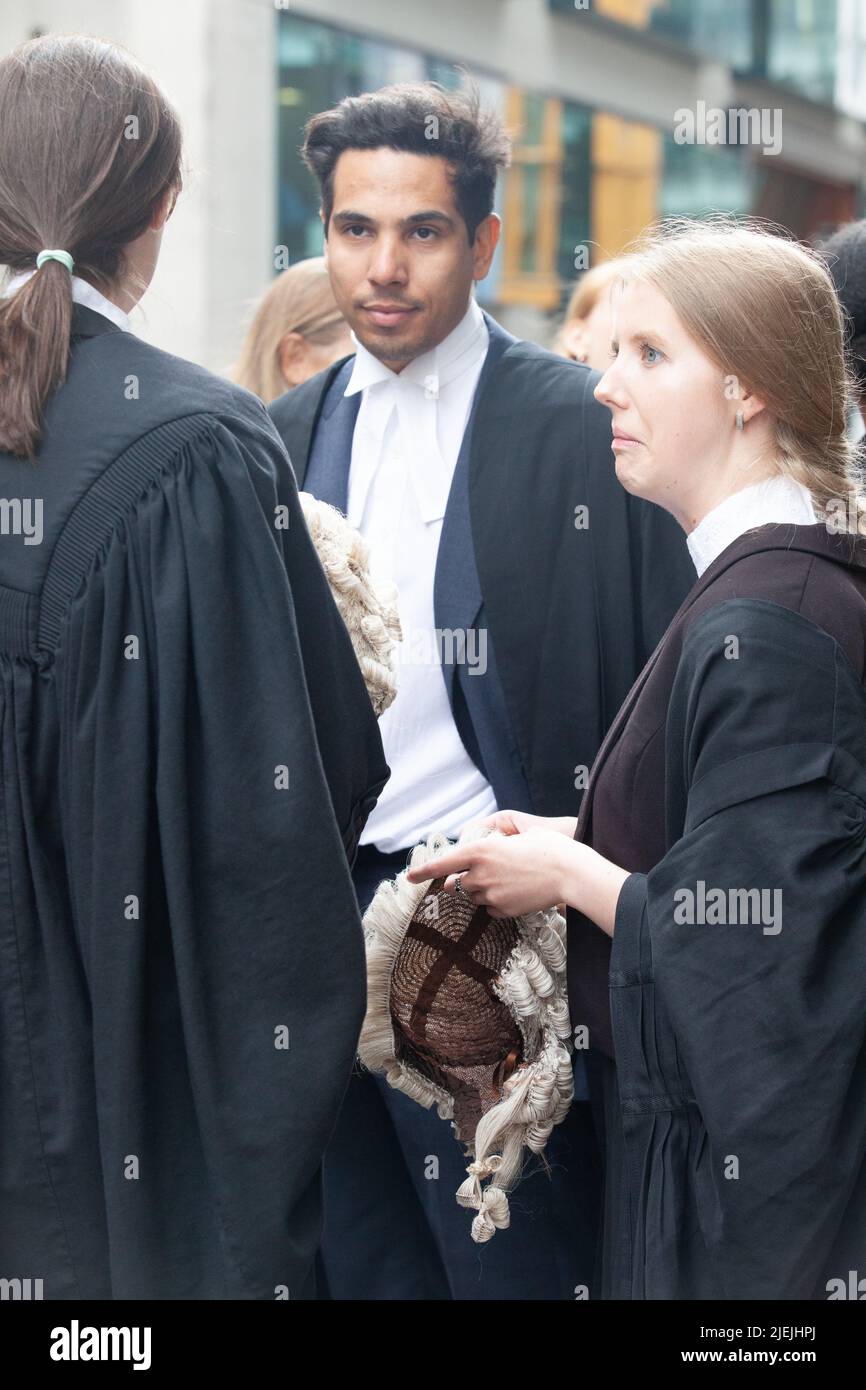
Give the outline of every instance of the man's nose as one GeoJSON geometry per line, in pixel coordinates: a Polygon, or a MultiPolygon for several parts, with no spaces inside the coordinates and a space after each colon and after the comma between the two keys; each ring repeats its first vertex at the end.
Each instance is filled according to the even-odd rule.
{"type": "Polygon", "coordinates": [[[375,283],[383,284],[406,281],[406,268],[401,241],[397,237],[379,236],[371,260],[368,273],[370,280],[375,283]]]}

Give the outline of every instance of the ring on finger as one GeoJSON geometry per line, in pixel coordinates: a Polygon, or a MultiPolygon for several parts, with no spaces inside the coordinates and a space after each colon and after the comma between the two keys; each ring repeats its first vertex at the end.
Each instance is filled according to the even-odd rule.
{"type": "Polygon", "coordinates": [[[466,892],[462,885],[461,880],[462,874],[455,875],[455,893],[459,896],[463,897],[471,903],[473,901],[470,894],[466,892]]]}

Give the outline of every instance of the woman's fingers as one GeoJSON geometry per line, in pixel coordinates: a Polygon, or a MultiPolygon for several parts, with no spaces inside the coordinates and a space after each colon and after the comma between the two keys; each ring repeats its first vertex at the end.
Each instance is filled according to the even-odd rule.
{"type": "Polygon", "coordinates": [[[471,866],[470,855],[468,849],[458,847],[423,864],[414,866],[407,870],[406,876],[409,882],[418,883],[440,877],[468,871],[471,866]]]}

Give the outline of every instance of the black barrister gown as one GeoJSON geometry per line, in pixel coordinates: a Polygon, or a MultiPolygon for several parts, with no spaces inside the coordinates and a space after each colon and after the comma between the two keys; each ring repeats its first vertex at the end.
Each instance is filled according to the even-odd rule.
{"type": "Polygon", "coordinates": [[[366,1000],[363,943],[347,858],[387,775],[377,726],[352,649],[303,522],[288,458],[261,404],[248,394],[121,331],[94,311],[76,307],[69,379],[50,401],[44,443],[34,464],[0,456],[0,496],[43,503],[43,535],[7,526],[0,542],[0,1274],[7,1279],[42,1279],[44,1298],[264,1299],[304,1297],[320,1231],[320,1162],[348,1080],[366,1000]]]}
{"type": "Polygon", "coordinates": [[[569,912],[569,989],[573,1025],[588,1028],[594,1089],[604,1119],[605,1213],[600,1291],[603,1297],[631,1299],[825,1299],[866,1273],[866,693],[866,543],[813,526],[776,525],[739,537],[702,574],[626,701],[598,753],[576,835],[631,873],[620,894],[612,941],[585,918],[569,912]]]}

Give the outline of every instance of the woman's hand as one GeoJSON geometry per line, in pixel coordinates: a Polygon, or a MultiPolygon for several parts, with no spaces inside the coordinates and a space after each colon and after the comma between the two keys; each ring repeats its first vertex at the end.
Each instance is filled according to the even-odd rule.
{"type": "MultiPolygon", "coordinates": [[[[602,857],[593,849],[553,829],[532,827],[522,832],[513,831],[506,837],[494,835],[459,845],[423,865],[407,870],[408,881],[418,883],[445,876],[444,890],[454,894],[458,874],[462,889],[476,905],[485,905],[493,918],[512,917],[550,908],[554,904],[564,903],[574,907],[612,937],[619,893],[630,873],[602,857]]],[[[518,816],[523,813],[503,812],[498,815],[518,816]]]]}
{"type": "Polygon", "coordinates": [[[547,829],[555,831],[574,839],[578,818],[569,816],[555,817],[544,817],[520,811],[507,809],[498,812],[491,816],[468,822],[461,833],[468,838],[490,828],[497,830],[506,835],[525,833],[530,830],[547,829]]]}
{"type": "MultiPolygon", "coordinates": [[[[457,846],[425,864],[408,870],[407,877],[410,882],[417,883],[445,876],[445,891],[456,892],[456,878],[459,873],[462,889],[476,905],[485,905],[493,918],[511,917],[546,909],[563,900],[565,856],[569,843],[562,833],[546,828],[530,828],[523,831],[504,832],[509,838],[494,835],[457,846]]],[[[520,815],[508,812],[499,815],[520,815]]]]}

